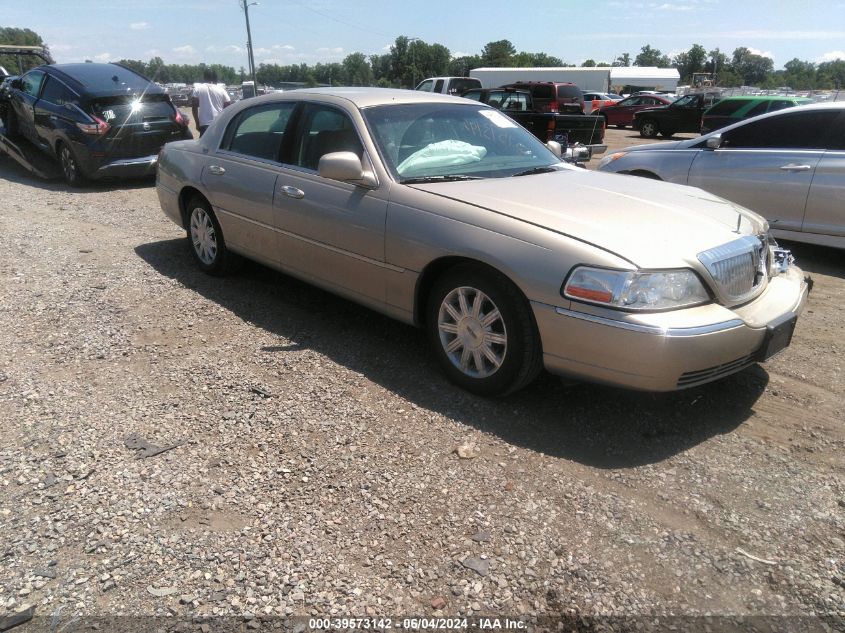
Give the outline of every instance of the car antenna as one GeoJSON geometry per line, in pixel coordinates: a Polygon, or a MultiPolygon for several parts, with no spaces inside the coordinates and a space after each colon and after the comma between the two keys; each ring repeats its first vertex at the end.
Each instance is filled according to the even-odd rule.
{"type": "Polygon", "coordinates": [[[737,224],[736,228],[734,232],[738,234],[740,233],[740,228],[742,219],[742,215],[738,212],[737,224]]]}

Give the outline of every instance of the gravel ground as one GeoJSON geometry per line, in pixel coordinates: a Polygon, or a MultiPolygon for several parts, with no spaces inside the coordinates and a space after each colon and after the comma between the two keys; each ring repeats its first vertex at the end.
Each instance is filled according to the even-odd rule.
{"type": "MultiPolygon", "coordinates": [[[[589,627],[637,628],[647,616],[712,616],[712,631],[728,626],[719,616],[769,616],[787,631],[798,627],[784,616],[807,616],[802,625],[841,628],[845,609],[845,484],[843,470],[845,259],[840,251],[795,245],[799,263],[817,282],[790,348],[768,363],[711,385],[675,394],[652,395],[559,381],[549,375],[507,400],[486,401],[456,390],[439,375],[421,332],[254,264],[225,279],[208,278],[195,268],[182,233],[161,214],[152,182],[109,183],[70,192],[63,184],[34,180],[7,159],[0,159],[0,348],[0,564],[0,619],[34,607],[37,616],[165,616],[208,631],[207,618],[229,616],[243,630],[273,627],[271,616],[503,615],[533,619],[543,616],[623,617],[619,620],[586,620],[589,627]]],[[[611,129],[608,140],[625,146],[633,133],[611,129]]],[[[38,618],[15,631],[36,630],[38,618]]]]}

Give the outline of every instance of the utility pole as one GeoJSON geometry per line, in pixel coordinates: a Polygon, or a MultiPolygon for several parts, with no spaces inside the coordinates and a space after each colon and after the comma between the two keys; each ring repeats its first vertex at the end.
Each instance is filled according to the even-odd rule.
{"type": "Polygon", "coordinates": [[[245,15],[247,34],[247,42],[248,60],[250,73],[253,83],[254,90],[257,97],[258,93],[258,86],[256,78],[255,66],[253,54],[253,50],[250,27],[248,7],[254,5],[258,5],[258,2],[249,2],[246,0],[240,0],[240,3],[245,15]]]}

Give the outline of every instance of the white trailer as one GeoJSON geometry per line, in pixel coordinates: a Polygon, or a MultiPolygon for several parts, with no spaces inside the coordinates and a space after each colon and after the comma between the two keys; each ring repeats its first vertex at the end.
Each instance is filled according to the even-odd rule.
{"type": "Polygon", "coordinates": [[[568,83],[574,83],[584,91],[607,92],[610,84],[610,67],[549,67],[547,68],[479,68],[471,70],[469,75],[481,81],[483,88],[493,88],[517,82],[540,81],[568,83]]]}

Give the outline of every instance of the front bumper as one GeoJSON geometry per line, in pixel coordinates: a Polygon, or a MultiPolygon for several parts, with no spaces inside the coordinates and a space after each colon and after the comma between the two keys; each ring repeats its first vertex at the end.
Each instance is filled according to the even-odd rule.
{"type": "Polygon", "coordinates": [[[147,177],[155,175],[158,159],[157,155],[115,160],[101,164],[91,176],[94,179],[113,177],[147,177]]]}
{"type": "Polygon", "coordinates": [[[713,304],[679,311],[645,314],[598,314],[532,302],[532,306],[542,341],[545,367],[551,372],[634,389],[653,391],[671,391],[699,385],[727,376],[761,360],[766,348],[771,349],[773,325],[787,323],[802,312],[808,298],[809,286],[800,269],[792,265],[786,272],[771,279],[765,291],[751,302],[741,307],[730,309],[713,304]]]}

